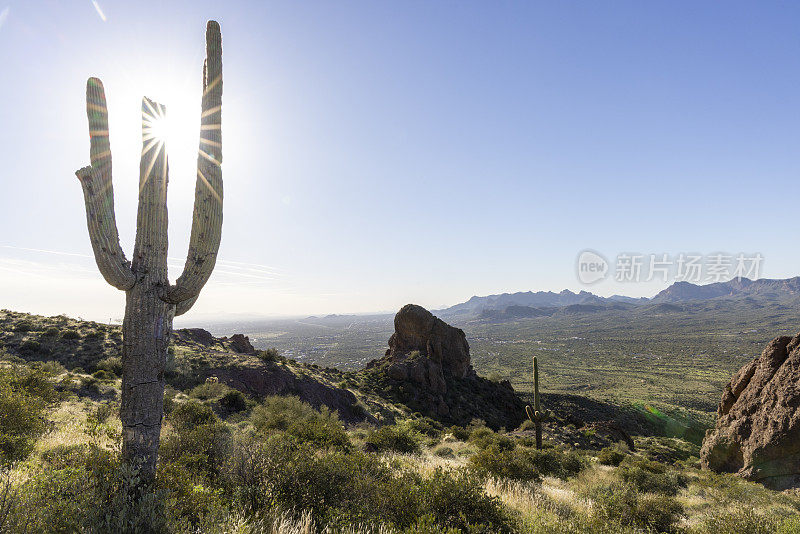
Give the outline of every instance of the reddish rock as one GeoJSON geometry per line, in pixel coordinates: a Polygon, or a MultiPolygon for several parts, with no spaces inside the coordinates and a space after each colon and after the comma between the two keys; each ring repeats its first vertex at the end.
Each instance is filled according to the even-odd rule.
{"type": "Polygon", "coordinates": [[[747,479],[760,482],[774,490],[800,486],[800,375],[800,335],[793,337],[780,337],[771,341],[760,356],[742,367],[725,387],[718,409],[716,427],[707,432],[701,451],[701,464],[714,471],[735,473],[747,479]]]}

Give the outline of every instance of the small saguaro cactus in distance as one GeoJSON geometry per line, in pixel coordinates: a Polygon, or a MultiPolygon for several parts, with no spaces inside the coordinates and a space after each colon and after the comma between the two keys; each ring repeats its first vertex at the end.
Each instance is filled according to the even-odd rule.
{"type": "Polygon", "coordinates": [[[221,35],[219,23],[209,20],[206,31],[206,57],[203,70],[203,91],[199,149],[193,218],[188,255],[183,272],[174,285],[169,284],[167,268],[167,207],[168,159],[164,140],[156,136],[157,121],[165,117],[166,107],[146,98],[142,100],[143,140],[140,168],[137,228],[132,261],[128,261],[120,245],[114,210],[111,155],[109,139],[107,106],[102,81],[92,77],[87,81],[86,103],[90,134],[90,165],[75,172],[83,188],[89,234],[97,265],[108,284],[126,292],[126,306],[123,324],[122,393],[120,415],[123,428],[122,458],[126,464],[139,466],[141,480],[147,484],[154,479],[163,414],[164,374],[173,318],[188,311],[194,303],[214,268],[221,238],[223,189],[221,169],[221,108],[222,86],[221,35]]]}
{"type": "Polygon", "coordinates": [[[535,429],[535,434],[536,448],[540,450],[542,447],[542,422],[548,419],[549,414],[541,408],[538,384],[538,363],[535,355],[533,359],[534,387],[534,405],[533,409],[530,405],[526,405],[526,412],[530,420],[534,423],[535,429]]]}

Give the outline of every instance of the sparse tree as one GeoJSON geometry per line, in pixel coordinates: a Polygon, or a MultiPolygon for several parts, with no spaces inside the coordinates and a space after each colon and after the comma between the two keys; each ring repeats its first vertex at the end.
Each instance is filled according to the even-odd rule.
{"type": "Polygon", "coordinates": [[[106,282],[127,293],[123,328],[122,393],[120,414],[123,428],[122,461],[140,467],[141,480],[147,483],[154,479],[163,413],[166,356],[172,330],[173,318],[189,310],[212,273],[217,257],[221,236],[223,189],[221,169],[221,108],[222,86],[221,37],[219,23],[208,21],[206,33],[206,58],[203,71],[203,89],[200,139],[193,218],[188,256],[183,272],[174,285],[169,284],[167,268],[168,226],[167,209],[168,160],[164,140],[155,135],[155,125],[166,113],[165,107],[146,98],[142,100],[143,146],[140,163],[139,193],[136,237],[132,261],[128,261],[120,245],[115,218],[112,181],[112,163],[109,139],[108,114],[103,85],[98,78],[90,78],[87,83],[87,111],[90,133],[90,165],[75,172],[83,188],[89,234],[98,267],[106,282]]]}

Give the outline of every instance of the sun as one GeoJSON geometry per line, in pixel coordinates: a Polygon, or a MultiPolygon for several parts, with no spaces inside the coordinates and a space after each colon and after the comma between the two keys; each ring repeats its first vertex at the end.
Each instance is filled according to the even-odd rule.
{"type": "Polygon", "coordinates": [[[172,130],[165,106],[144,98],[142,109],[142,130],[143,140],[146,145],[166,144],[171,136],[172,130]]]}

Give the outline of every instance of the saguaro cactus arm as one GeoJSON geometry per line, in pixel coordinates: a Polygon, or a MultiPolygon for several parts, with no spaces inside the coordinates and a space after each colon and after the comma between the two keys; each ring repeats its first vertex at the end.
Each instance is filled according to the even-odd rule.
{"type": "Polygon", "coordinates": [[[206,59],[204,64],[201,127],[193,219],[188,253],[183,273],[168,290],[165,299],[169,303],[182,305],[176,312],[184,312],[189,309],[212,273],[215,264],[220,243],[223,213],[223,185],[220,165],[222,161],[221,138],[222,58],[220,26],[214,20],[207,24],[206,41],[206,59]]]}
{"type": "Polygon", "coordinates": [[[86,209],[87,224],[96,262],[101,274],[109,284],[118,289],[127,291],[134,286],[136,279],[120,245],[115,217],[112,178],[112,163],[109,138],[108,114],[104,90],[101,80],[91,77],[87,82],[86,97],[86,105],[90,137],[90,157],[91,165],[75,171],[83,190],[86,209]]]}

